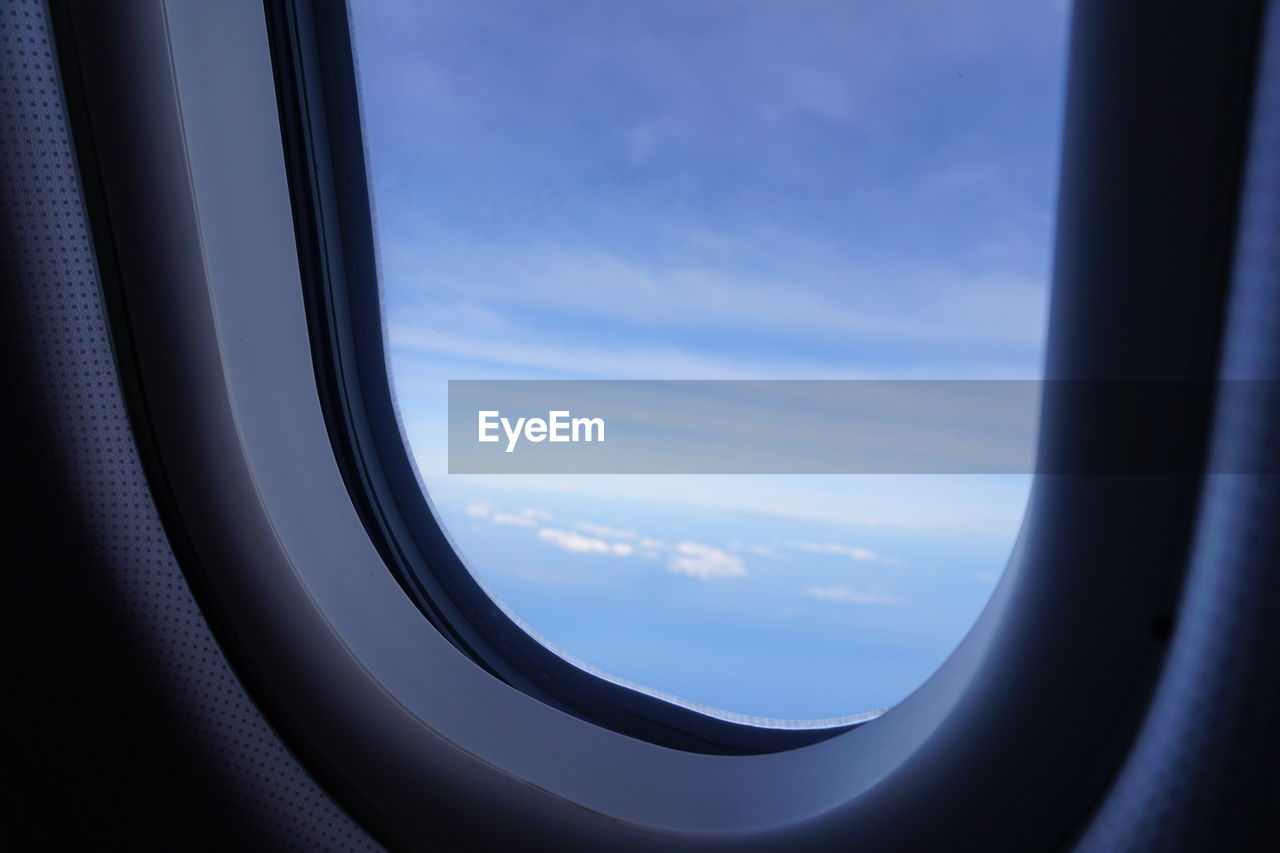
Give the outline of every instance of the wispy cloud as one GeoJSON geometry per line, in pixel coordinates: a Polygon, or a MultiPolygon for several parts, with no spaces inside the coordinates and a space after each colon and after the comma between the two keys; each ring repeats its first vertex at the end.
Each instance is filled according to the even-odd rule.
{"type": "Polygon", "coordinates": [[[555,547],[574,553],[588,554],[593,553],[606,555],[627,556],[633,553],[633,547],[625,543],[611,543],[601,539],[587,537],[572,531],[543,527],[536,532],[540,540],[555,547]]]}
{"type": "Polygon", "coordinates": [[[792,548],[801,552],[844,556],[856,561],[876,562],[895,565],[901,564],[899,560],[881,555],[867,548],[830,542],[824,543],[790,543],[792,548]]]}
{"type": "Polygon", "coordinates": [[[522,515],[507,513],[495,513],[489,518],[493,524],[502,526],[535,527],[536,521],[522,515]]]}
{"type": "MultiPolygon", "coordinates": [[[[949,377],[1004,375],[1010,371],[1010,351],[1020,354],[1014,371],[1034,375],[1045,304],[1043,280],[1011,273],[960,274],[899,266],[873,271],[846,259],[851,268],[822,287],[805,283],[830,274],[831,259],[793,260],[793,267],[767,279],[755,273],[688,268],[654,268],[633,259],[559,247],[508,255],[493,249],[460,250],[437,246],[426,261],[416,240],[412,248],[387,247],[393,277],[407,281],[431,281],[430,292],[400,286],[402,304],[392,315],[390,338],[395,347],[491,364],[513,365],[561,374],[630,378],[684,378],[855,377],[883,375],[887,356],[892,355],[894,374],[910,375],[924,363],[927,375],[949,377]],[[894,280],[913,308],[908,312],[885,295],[882,280],[894,280]],[[773,345],[766,354],[746,350],[734,340],[742,336],[773,345]],[[853,335],[864,344],[833,359],[833,348],[853,335]],[[875,361],[864,358],[870,344],[875,344],[875,361]],[[572,339],[562,337],[566,326],[578,332],[572,339]],[[999,364],[991,359],[998,346],[999,364]]],[[[778,249],[784,257],[796,254],[796,247],[778,249]]]]}
{"type": "MultiPolygon", "coordinates": [[[[786,374],[797,367],[774,362],[742,363],[732,359],[699,353],[684,345],[632,343],[590,345],[519,342],[503,337],[487,337],[453,332],[429,331],[394,324],[390,331],[392,346],[403,350],[452,357],[471,362],[504,366],[515,369],[522,375],[545,373],[567,376],[603,377],[613,379],[642,378],[764,378],[786,374]]],[[[819,376],[837,375],[828,366],[811,363],[800,366],[798,375],[816,375],[804,368],[811,365],[819,376]]]]}
{"type": "Polygon", "coordinates": [[[542,527],[536,532],[539,539],[554,546],[574,553],[625,556],[636,554],[650,560],[665,558],[667,570],[672,573],[687,575],[704,581],[744,576],[749,573],[740,557],[722,548],[700,542],[682,541],[673,545],[651,537],[641,537],[635,531],[618,529],[590,522],[582,521],[573,523],[574,530],[542,527]]]}
{"type": "Polygon", "coordinates": [[[674,545],[675,555],[669,559],[667,567],[670,572],[689,575],[703,581],[715,579],[745,576],[747,571],[740,558],[716,547],[700,543],[684,541],[674,545]]]}
{"type": "Polygon", "coordinates": [[[859,605],[888,605],[901,603],[901,599],[895,596],[875,591],[858,590],[844,585],[832,585],[830,586],[808,586],[804,588],[805,594],[819,600],[859,605]]]}
{"type": "Polygon", "coordinates": [[[636,538],[637,534],[634,530],[620,529],[587,521],[580,521],[573,524],[576,529],[604,538],[631,540],[636,538]]]}

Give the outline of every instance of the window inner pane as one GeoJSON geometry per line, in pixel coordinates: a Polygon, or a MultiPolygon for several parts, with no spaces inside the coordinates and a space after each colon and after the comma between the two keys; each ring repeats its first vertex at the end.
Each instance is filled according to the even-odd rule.
{"type": "Polygon", "coordinates": [[[472,572],[497,600],[549,646],[620,679],[732,713],[788,719],[835,718],[893,705],[919,686],[955,648],[990,596],[1013,546],[1031,481],[1024,475],[492,475],[446,474],[447,379],[1039,379],[1050,261],[1067,10],[1065,3],[791,0],[600,2],[355,2],[353,13],[394,386],[406,436],[438,517],[472,572]]]}

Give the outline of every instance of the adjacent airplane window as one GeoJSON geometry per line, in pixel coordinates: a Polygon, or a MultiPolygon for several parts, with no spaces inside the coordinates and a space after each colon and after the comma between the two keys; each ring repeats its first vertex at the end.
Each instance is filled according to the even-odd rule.
{"type": "Polygon", "coordinates": [[[405,434],[438,517],[477,580],[542,642],[613,677],[712,708],[769,718],[831,719],[891,706],[918,687],[955,648],[991,595],[1012,548],[1029,490],[1030,475],[570,475],[449,475],[445,456],[448,379],[1038,379],[1044,338],[1064,59],[1066,4],[986,0],[884,3],[856,0],[651,0],[647,2],[433,2],[355,3],[353,11],[393,380],[405,434]]]}

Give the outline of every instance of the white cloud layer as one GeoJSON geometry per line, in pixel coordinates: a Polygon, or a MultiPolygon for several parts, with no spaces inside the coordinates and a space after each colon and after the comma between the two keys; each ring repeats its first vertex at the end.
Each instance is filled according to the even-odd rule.
{"type": "MultiPolygon", "coordinates": [[[[704,543],[685,541],[672,545],[658,539],[640,536],[636,531],[615,528],[587,521],[568,521],[573,529],[539,526],[535,520],[550,519],[552,514],[538,509],[525,508],[516,513],[497,511],[484,504],[472,503],[464,509],[468,516],[487,519],[493,525],[536,528],[536,538],[549,545],[575,554],[593,554],[622,557],[636,555],[652,560],[667,557],[667,570],[672,573],[687,575],[704,581],[708,580],[746,576],[748,572],[740,557],[723,549],[704,543]]],[[[755,546],[747,550],[758,555],[778,556],[765,546],[755,546]]]]}
{"type": "Polygon", "coordinates": [[[721,549],[704,544],[685,541],[675,545],[676,555],[669,560],[667,567],[670,572],[689,575],[703,581],[714,579],[745,576],[747,572],[741,559],[721,549]]]}
{"type": "Polygon", "coordinates": [[[506,513],[494,513],[490,518],[491,522],[496,525],[526,527],[535,527],[535,521],[525,516],[516,514],[506,513]]]}
{"type": "Polygon", "coordinates": [[[634,548],[624,543],[610,543],[600,539],[587,537],[575,532],[552,528],[540,528],[537,533],[539,539],[551,545],[573,553],[596,553],[608,555],[625,556],[632,554],[634,548]]]}

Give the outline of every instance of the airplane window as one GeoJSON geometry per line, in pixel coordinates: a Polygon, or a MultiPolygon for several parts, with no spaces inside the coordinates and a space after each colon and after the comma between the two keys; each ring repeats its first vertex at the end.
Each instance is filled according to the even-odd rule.
{"type": "Polygon", "coordinates": [[[1040,375],[1047,300],[1067,16],[1067,4],[982,0],[886,3],[828,0],[441,3],[354,3],[352,12],[379,250],[390,368],[405,436],[436,515],[475,577],[531,633],[568,658],[652,691],[733,713],[792,720],[833,719],[894,705],[922,683],[957,645],[991,595],[1017,535],[1032,478],[1026,474],[448,474],[447,381],[465,379],[1036,379],[1040,375]]]}

